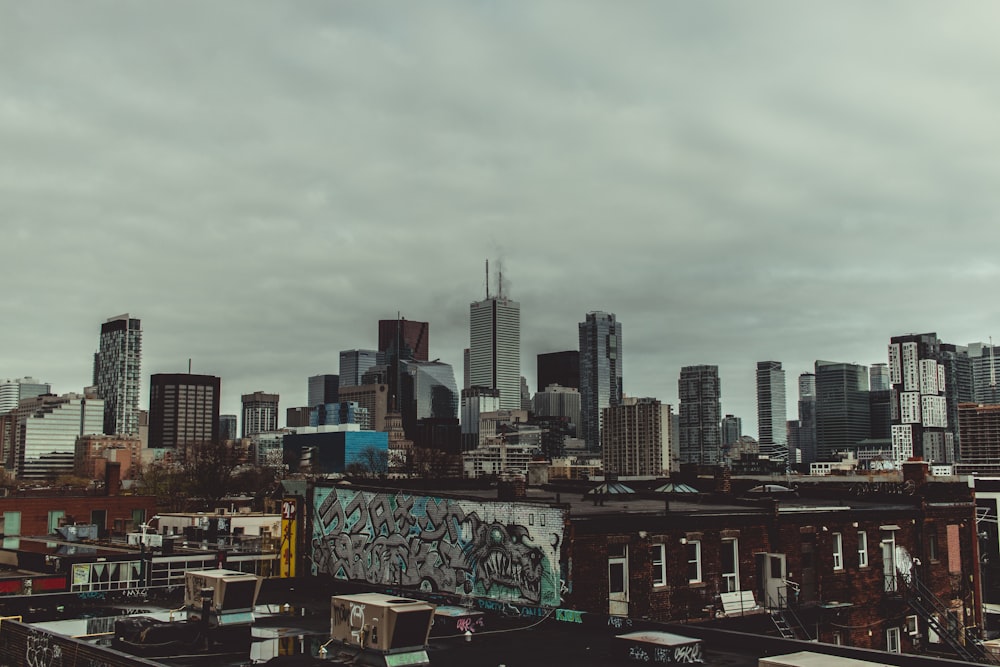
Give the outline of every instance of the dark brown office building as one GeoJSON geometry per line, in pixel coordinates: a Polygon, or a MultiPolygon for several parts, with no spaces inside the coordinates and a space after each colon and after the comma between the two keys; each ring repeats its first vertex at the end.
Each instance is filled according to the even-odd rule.
{"type": "Polygon", "coordinates": [[[397,349],[397,336],[399,342],[400,358],[421,361],[428,361],[429,340],[429,323],[425,322],[410,321],[405,319],[379,320],[378,333],[378,351],[385,361],[381,363],[390,363],[389,354],[397,349]]]}
{"type": "Polygon", "coordinates": [[[537,355],[537,391],[543,391],[552,384],[558,384],[564,387],[580,389],[580,356],[577,350],[565,351],[541,354],[537,355]]]}
{"type": "Polygon", "coordinates": [[[188,446],[219,441],[220,387],[220,378],[215,376],[187,374],[153,374],[151,378],[148,446],[152,448],[172,448],[184,451],[188,446]]]}

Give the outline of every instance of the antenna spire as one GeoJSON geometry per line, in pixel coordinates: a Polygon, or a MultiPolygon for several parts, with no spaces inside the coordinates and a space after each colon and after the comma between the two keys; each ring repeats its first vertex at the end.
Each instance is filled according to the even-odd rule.
{"type": "Polygon", "coordinates": [[[486,293],[486,300],[490,299],[489,298],[489,262],[488,257],[485,261],[486,293]]]}

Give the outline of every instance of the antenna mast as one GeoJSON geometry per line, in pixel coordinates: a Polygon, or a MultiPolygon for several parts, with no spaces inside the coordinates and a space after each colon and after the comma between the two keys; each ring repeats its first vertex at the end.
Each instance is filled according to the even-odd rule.
{"type": "Polygon", "coordinates": [[[486,300],[490,299],[489,298],[489,262],[488,257],[485,261],[485,265],[486,287],[486,300]]]}

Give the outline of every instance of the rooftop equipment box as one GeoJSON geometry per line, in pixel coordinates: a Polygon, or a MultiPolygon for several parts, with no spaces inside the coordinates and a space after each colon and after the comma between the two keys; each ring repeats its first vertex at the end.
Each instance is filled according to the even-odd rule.
{"type": "Polygon", "coordinates": [[[426,645],[433,620],[435,605],[412,599],[395,597],[378,593],[333,596],[331,599],[331,637],[350,646],[388,652],[408,648],[418,648],[426,645]]]}
{"type": "Polygon", "coordinates": [[[187,571],[185,575],[185,606],[198,612],[202,610],[201,590],[209,588],[213,589],[211,611],[215,614],[238,612],[252,612],[262,583],[262,578],[252,574],[222,569],[187,571]]]}

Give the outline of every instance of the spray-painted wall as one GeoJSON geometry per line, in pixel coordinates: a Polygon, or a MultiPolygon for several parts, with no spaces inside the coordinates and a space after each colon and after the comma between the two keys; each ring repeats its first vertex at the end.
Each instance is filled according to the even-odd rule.
{"type": "Polygon", "coordinates": [[[565,510],[527,503],[455,499],[399,493],[379,493],[340,488],[315,488],[313,498],[314,515],[311,552],[313,573],[351,581],[419,588],[424,590],[489,598],[536,606],[558,606],[561,600],[560,549],[563,540],[565,510]]]}

